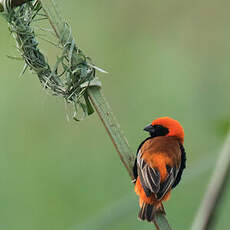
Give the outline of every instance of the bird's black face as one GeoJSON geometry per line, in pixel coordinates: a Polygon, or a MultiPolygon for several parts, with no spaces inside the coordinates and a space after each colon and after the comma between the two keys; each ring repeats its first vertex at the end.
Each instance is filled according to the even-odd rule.
{"type": "Polygon", "coordinates": [[[165,127],[160,125],[149,125],[145,127],[144,130],[148,132],[149,132],[151,137],[164,136],[168,134],[169,132],[168,128],[165,127]]]}

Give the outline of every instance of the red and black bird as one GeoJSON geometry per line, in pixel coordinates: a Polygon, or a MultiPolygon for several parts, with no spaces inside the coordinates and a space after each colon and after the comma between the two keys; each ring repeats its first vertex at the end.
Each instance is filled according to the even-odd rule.
{"type": "Polygon", "coordinates": [[[156,212],[160,212],[165,213],[162,201],[166,201],[169,199],[171,190],[177,186],[181,179],[182,173],[186,166],[186,154],[183,146],[184,140],[184,132],[183,128],[178,121],[168,117],[162,117],[153,121],[151,124],[144,128],[145,131],[149,132],[150,136],[141,143],[137,151],[137,155],[133,169],[134,176],[136,180],[135,183],[135,191],[139,197],[139,201],[140,209],[138,217],[142,220],[146,220],[153,223],[156,212]]]}

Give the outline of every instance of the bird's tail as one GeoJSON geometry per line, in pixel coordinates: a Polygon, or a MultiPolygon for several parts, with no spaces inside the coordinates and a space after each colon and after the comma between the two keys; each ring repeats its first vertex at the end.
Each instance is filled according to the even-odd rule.
{"type": "Polygon", "coordinates": [[[138,216],[140,220],[147,220],[149,222],[153,222],[157,213],[161,213],[165,214],[165,211],[162,203],[160,203],[157,207],[151,204],[149,204],[143,203],[139,212],[138,216]]]}

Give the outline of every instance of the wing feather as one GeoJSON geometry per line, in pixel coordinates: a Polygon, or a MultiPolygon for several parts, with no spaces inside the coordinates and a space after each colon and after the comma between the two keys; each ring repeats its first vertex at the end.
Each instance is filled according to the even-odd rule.
{"type": "Polygon", "coordinates": [[[166,179],[160,184],[160,189],[158,193],[156,195],[157,199],[159,200],[163,198],[166,193],[170,190],[175,180],[176,174],[177,174],[176,170],[177,171],[174,167],[169,167],[172,169],[168,170],[168,175],[166,179]]]}
{"type": "Polygon", "coordinates": [[[173,184],[178,173],[178,169],[174,167],[166,166],[167,167],[168,175],[166,179],[162,182],[161,181],[161,177],[159,172],[158,169],[150,167],[144,160],[140,151],[137,155],[137,163],[138,175],[140,179],[141,184],[144,190],[147,197],[151,196],[154,193],[157,199],[159,200],[163,198],[165,194],[169,191],[173,184]]]}
{"type": "Polygon", "coordinates": [[[144,160],[145,159],[141,158],[141,154],[139,153],[138,152],[137,159],[138,175],[140,179],[141,184],[146,194],[146,196],[150,196],[152,192],[153,193],[157,194],[160,188],[160,174],[158,170],[150,167],[144,160]]]}

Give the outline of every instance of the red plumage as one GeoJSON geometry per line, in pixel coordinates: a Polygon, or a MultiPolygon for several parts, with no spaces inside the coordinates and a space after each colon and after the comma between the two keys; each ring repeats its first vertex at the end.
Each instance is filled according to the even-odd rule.
{"type": "Polygon", "coordinates": [[[150,133],[150,137],[143,141],[139,147],[137,153],[137,155],[134,167],[134,173],[136,180],[135,191],[139,197],[140,211],[138,217],[142,220],[146,220],[150,222],[154,221],[154,219],[156,212],[165,212],[161,201],[165,201],[169,199],[171,191],[179,182],[183,171],[185,167],[185,163],[186,159],[183,145],[184,137],[184,130],[178,121],[168,117],[163,117],[155,120],[148,126],[144,129],[150,133]]]}

